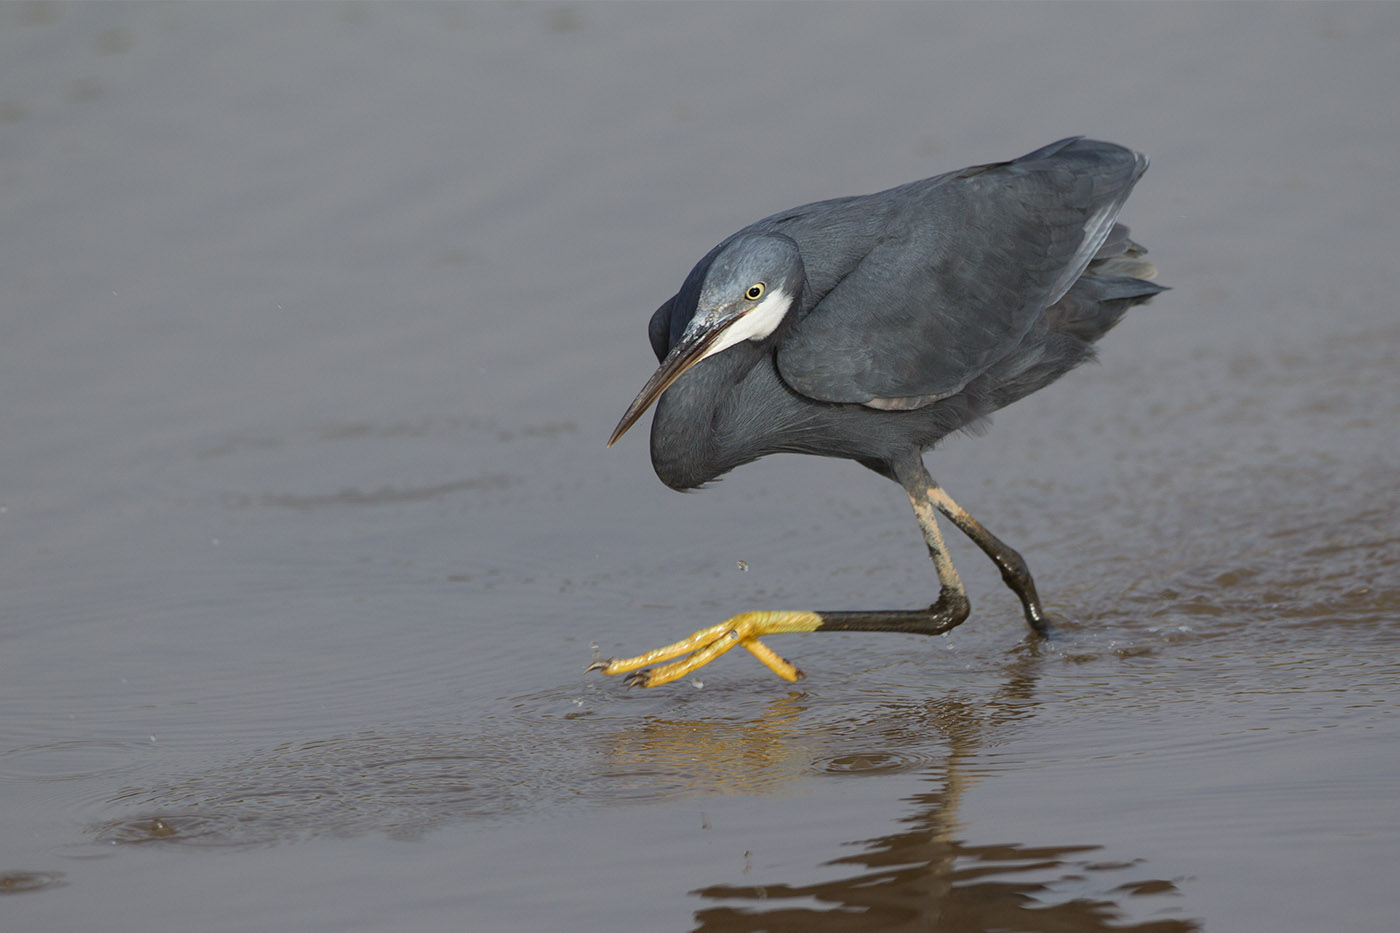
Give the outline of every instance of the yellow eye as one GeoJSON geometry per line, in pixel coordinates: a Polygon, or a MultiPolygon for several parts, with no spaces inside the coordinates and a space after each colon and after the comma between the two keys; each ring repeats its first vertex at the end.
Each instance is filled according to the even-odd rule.
{"type": "Polygon", "coordinates": [[[760,282],[749,286],[745,293],[745,298],[751,301],[756,301],[764,294],[765,288],[764,283],[760,282]]]}

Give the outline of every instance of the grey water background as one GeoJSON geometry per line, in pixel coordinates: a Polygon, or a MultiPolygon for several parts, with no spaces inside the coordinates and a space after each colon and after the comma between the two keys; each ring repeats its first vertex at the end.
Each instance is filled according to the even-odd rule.
{"type": "Polygon", "coordinates": [[[0,930],[213,930],[1391,930],[1400,907],[1400,716],[1400,365],[1396,226],[1400,7],[1389,5],[10,4],[0,6],[0,896],[0,930]],[[935,478],[1026,556],[1060,625],[1051,641],[1028,640],[1015,600],[971,544],[951,541],[974,605],[971,621],[946,637],[815,635],[772,640],[809,678],[788,686],[738,651],[675,687],[643,692],[583,671],[592,655],[640,652],[748,608],[914,608],[933,599],[936,583],[901,491],[851,463],[775,456],[694,495],[671,494],[650,473],[644,430],[605,451],[606,435],[652,368],[645,322],[710,245],[747,221],[784,207],[1016,155],[1073,132],[1129,143],[1155,161],[1124,214],[1174,290],[1133,313],[1102,344],[1102,361],[1001,413],[985,437],[951,439],[927,458],[935,478]]]}

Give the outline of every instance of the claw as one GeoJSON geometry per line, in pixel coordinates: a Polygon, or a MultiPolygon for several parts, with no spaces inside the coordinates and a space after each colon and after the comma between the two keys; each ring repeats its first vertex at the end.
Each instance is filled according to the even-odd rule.
{"type": "Polygon", "coordinates": [[[595,651],[594,662],[587,671],[601,670],[606,676],[630,672],[625,680],[627,686],[653,687],[672,682],[684,677],[735,647],[742,646],[752,653],[779,677],[792,683],[806,676],[788,661],[780,657],[758,639],[763,635],[816,631],[824,622],[818,613],[789,611],[785,612],[754,612],[742,613],[725,622],[698,631],[678,642],[633,658],[602,660],[595,651]],[[643,667],[669,661],[658,667],[643,667]]]}

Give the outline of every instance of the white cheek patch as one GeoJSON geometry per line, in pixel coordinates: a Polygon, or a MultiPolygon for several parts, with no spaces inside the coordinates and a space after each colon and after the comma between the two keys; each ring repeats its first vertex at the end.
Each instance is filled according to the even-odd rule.
{"type": "Polygon", "coordinates": [[[793,298],[780,289],[775,289],[757,305],[730,324],[699,359],[703,359],[720,352],[745,340],[761,340],[772,334],[777,328],[792,305],[793,298]]]}

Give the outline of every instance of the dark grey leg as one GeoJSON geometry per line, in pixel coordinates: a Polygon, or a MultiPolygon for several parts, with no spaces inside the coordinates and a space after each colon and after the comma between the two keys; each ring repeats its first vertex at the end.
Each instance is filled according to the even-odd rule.
{"type": "Polygon", "coordinates": [[[1045,613],[1039,599],[1034,582],[1022,556],[994,535],[953,500],[942,488],[935,485],[930,492],[930,498],[934,506],[947,517],[975,543],[997,566],[1005,583],[1020,598],[1029,627],[1043,635],[1047,629],[1045,613]]]}

